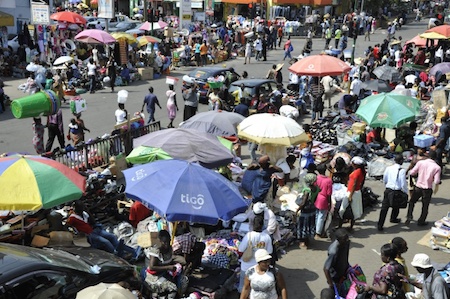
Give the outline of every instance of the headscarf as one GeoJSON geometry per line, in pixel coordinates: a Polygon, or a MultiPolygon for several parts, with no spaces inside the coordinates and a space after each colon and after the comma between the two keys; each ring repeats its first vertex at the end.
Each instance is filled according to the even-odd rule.
{"type": "Polygon", "coordinates": [[[305,175],[304,180],[306,185],[311,186],[315,181],[316,183],[317,177],[317,175],[312,173],[309,173],[305,175]]]}

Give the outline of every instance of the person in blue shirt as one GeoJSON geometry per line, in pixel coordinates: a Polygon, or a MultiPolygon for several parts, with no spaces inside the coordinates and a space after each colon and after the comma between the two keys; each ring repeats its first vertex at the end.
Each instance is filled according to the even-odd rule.
{"type": "Polygon", "coordinates": [[[149,113],[148,124],[155,121],[154,115],[155,111],[155,106],[157,105],[161,110],[162,108],[156,95],[153,93],[154,91],[153,87],[149,87],[149,94],[145,95],[144,102],[141,109],[141,113],[143,112],[144,108],[144,107],[147,103],[147,112],[149,113]]]}

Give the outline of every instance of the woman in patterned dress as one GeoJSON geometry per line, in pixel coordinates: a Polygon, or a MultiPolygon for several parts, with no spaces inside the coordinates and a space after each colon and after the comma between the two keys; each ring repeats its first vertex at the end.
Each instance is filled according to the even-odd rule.
{"type": "Polygon", "coordinates": [[[32,125],[34,135],[33,138],[33,145],[35,149],[37,154],[41,154],[45,152],[44,145],[44,138],[45,126],[42,124],[40,116],[36,118],[33,118],[34,122],[32,125]]]}

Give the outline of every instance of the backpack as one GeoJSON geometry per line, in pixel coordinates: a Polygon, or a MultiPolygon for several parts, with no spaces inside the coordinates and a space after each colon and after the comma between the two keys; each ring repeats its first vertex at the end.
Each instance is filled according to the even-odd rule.
{"type": "Polygon", "coordinates": [[[291,43],[289,46],[289,50],[291,53],[294,49],[291,43]]]}

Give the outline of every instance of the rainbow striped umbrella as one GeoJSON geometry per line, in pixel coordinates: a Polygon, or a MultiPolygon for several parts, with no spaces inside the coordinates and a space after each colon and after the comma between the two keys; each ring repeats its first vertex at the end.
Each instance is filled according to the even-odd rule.
{"type": "Polygon", "coordinates": [[[85,190],[85,178],[70,168],[54,160],[38,156],[28,155],[14,155],[0,158],[0,186],[2,186],[2,191],[0,197],[0,210],[38,210],[42,208],[51,208],[70,201],[79,199],[83,194],[85,190]]]}

